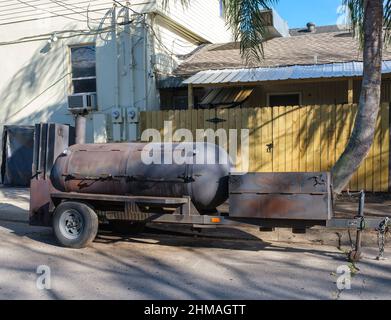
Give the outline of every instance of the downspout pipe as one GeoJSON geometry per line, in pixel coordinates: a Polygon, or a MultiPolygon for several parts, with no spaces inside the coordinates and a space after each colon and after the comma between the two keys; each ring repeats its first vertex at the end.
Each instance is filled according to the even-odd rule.
{"type": "Polygon", "coordinates": [[[144,78],[145,84],[144,82],[145,96],[145,103],[144,110],[147,111],[148,101],[148,85],[149,75],[148,56],[148,51],[147,53],[148,47],[148,36],[147,21],[148,17],[144,15],[143,31],[144,35],[143,40],[144,38],[144,49],[143,47],[144,53],[144,78]]]}
{"type": "Polygon", "coordinates": [[[116,4],[113,5],[112,16],[112,29],[113,27],[112,36],[112,40],[114,45],[115,63],[114,89],[115,99],[114,105],[117,109],[119,106],[119,55],[118,47],[117,34],[117,8],[116,4]]]}

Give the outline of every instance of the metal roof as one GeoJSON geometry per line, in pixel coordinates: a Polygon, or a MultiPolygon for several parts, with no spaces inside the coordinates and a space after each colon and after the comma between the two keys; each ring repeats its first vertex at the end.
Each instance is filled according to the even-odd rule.
{"type": "MultiPolygon", "coordinates": [[[[183,82],[183,84],[204,85],[208,84],[241,83],[288,80],[296,80],[318,78],[329,78],[352,77],[362,76],[363,72],[363,62],[346,62],[344,63],[316,64],[312,65],[298,65],[279,67],[266,67],[239,69],[207,70],[199,72],[183,82]]],[[[391,73],[391,60],[383,61],[382,70],[383,74],[391,73]]]]}

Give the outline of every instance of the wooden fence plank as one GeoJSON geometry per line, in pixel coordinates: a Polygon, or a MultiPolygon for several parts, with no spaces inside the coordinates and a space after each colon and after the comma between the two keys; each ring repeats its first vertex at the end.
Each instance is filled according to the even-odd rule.
{"type": "MultiPolygon", "coordinates": [[[[241,128],[244,129],[249,129],[250,131],[250,141],[251,139],[251,129],[248,122],[249,120],[249,116],[250,110],[246,108],[241,110],[241,128]]],[[[245,172],[246,170],[245,165],[250,156],[250,155],[244,147],[242,151],[240,148],[240,170],[241,172],[245,172]]],[[[249,140],[250,146],[251,149],[251,144],[249,140]]],[[[251,151],[249,150],[248,150],[249,152],[251,151]]]]}
{"type": "Polygon", "coordinates": [[[327,105],[322,105],[320,108],[320,145],[321,150],[320,159],[320,170],[323,171],[327,171],[329,170],[328,165],[328,117],[327,119],[328,114],[327,105]]]}
{"type": "Polygon", "coordinates": [[[373,191],[378,192],[382,191],[381,190],[381,137],[382,129],[381,125],[382,113],[382,108],[381,108],[377,119],[376,126],[374,142],[373,147],[373,191]]]}
{"type": "MultiPolygon", "coordinates": [[[[350,134],[352,133],[355,120],[357,112],[357,106],[355,103],[353,106],[352,104],[349,120],[350,134]]],[[[358,184],[358,173],[357,169],[355,173],[354,173],[350,182],[350,186],[349,186],[351,191],[359,191],[358,184]]]]}
{"type": "Polygon", "coordinates": [[[314,106],[309,106],[311,107],[307,107],[307,115],[308,113],[307,122],[307,137],[306,146],[307,162],[306,166],[307,168],[307,172],[313,172],[315,171],[314,160],[314,142],[315,132],[314,128],[315,128],[314,106]]]}
{"type": "Polygon", "coordinates": [[[255,143],[254,147],[255,149],[255,159],[254,172],[260,172],[262,169],[262,150],[263,146],[262,137],[262,115],[261,110],[263,109],[258,108],[256,109],[255,110],[255,131],[254,135],[255,143]]]}
{"type": "Polygon", "coordinates": [[[293,129],[292,127],[293,117],[292,113],[293,111],[293,107],[289,106],[290,107],[286,107],[285,118],[285,133],[286,131],[285,140],[285,163],[286,163],[285,167],[285,171],[288,172],[292,172],[293,170],[293,132],[292,134],[293,129]]]}
{"type": "Polygon", "coordinates": [[[381,192],[389,192],[389,164],[390,158],[389,160],[390,153],[389,146],[390,142],[389,141],[390,135],[389,130],[390,132],[389,119],[389,104],[381,104],[381,115],[382,119],[381,120],[382,133],[381,156],[381,192]]]}
{"type": "Polygon", "coordinates": [[[296,106],[292,108],[292,172],[299,172],[300,170],[300,107],[296,106]]]}
{"type": "Polygon", "coordinates": [[[321,171],[321,107],[318,105],[314,107],[314,140],[313,138],[314,146],[314,171],[317,172],[321,171]]]}
{"type": "Polygon", "coordinates": [[[272,133],[273,131],[273,155],[272,159],[273,163],[273,172],[280,172],[281,169],[280,164],[281,155],[280,152],[280,129],[281,121],[279,111],[279,107],[274,107],[272,108],[273,114],[273,119],[272,123],[273,127],[272,133]]]}
{"type": "Polygon", "coordinates": [[[299,171],[301,172],[305,172],[307,171],[306,162],[306,150],[307,130],[307,107],[305,107],[301,106],[299,110],[299,126],[300,130],[299,151],[299,171]]]}
{"type": "Polygon", "coordinates": [[[331,105],[330,108],[330,123],[329,140],[330,138],[329,147],[329,163],[330,167],[335,163],[337,159],[336,154],[337,137],[336,133],[337,129],[337,123],[336,125],[337,117],[336,113],[337,111],[337,106],[335,105],[331,105]]]}
{"type": "Polygon", "coordinates": [[[261,168],[261,172],[273,172],[273,112],[272,108],[268,107],[266,108],[261,108],[261,121],[262,125],[261,128],[262,142],[260,146],[262,162],[261,168]]]}

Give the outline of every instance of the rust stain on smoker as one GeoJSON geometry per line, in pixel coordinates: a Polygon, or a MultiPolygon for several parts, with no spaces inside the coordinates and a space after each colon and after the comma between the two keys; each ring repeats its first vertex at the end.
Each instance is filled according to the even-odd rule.
{"type": "Polygon", "coordinates": [[[235,176],[230,179],[230,217],[235,217],[239,218],[244,217],[268,219],[316,220],[327,220],[331,218],[332,211],[331,198],[331,181],[329,173],[250,173],[242,176],[235,176]]]}
{"type": "MultiPolygon", "coordinates": [[[[59,157],[55,163],[51,175],[51,181],[55,189],[64,192],[71,192],[95,194],[124,195],[159,197],[177,197],[190,196],[194,204],[199,211],[214,210],[228,199],[228,182],[230,170],[230,164],[205,164],[180,164],[164,164],[164,153],[160,153],[160,163],[145,164],[142,160],[142,152],[147,144],[139,143],[125,143],[123,144],[104,144],[79,145],[71,146],[66,153],[59,157]]],[[[196,148],[204,148],[206,158],[215,153],[216,159],[223,153],[228,157],[223,149],[213,144],[201,143],[190,143],[192,150],[196,148]]],[[[183,145],[173,144],[173,150],[183,145]]],[[[195,153],[191,152],[187,157],[193,158],[195,153]]]]}

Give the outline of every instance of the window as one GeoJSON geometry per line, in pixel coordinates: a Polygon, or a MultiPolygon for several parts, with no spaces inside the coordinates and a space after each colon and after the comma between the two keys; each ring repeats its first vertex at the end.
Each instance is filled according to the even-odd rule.
{"type": "Polygon", "coordinates": [[[267,99],[268,97],[268,105],[269,107],[282,106],[297,106],[301,105],[301,94],[299,93],[279,93],[277,94],[268,94],[267,99]]]}
{"type": "Polygon", "coordinates": [[[71,47],[71,62],[72,84],[72,94],[85,93],[96,93],[96,68],[95,45],[87,45],[83,46],[71,47]]]}

